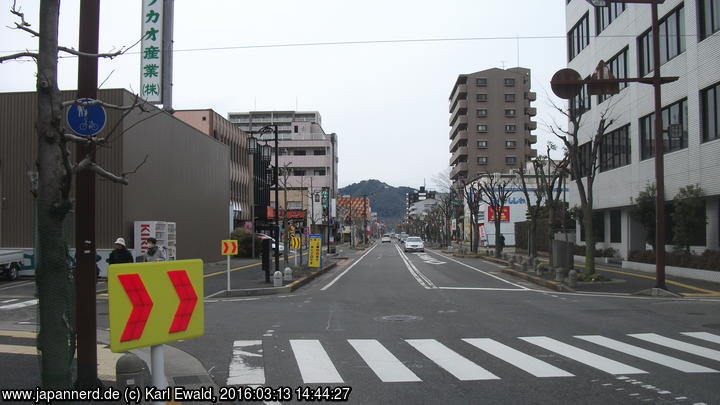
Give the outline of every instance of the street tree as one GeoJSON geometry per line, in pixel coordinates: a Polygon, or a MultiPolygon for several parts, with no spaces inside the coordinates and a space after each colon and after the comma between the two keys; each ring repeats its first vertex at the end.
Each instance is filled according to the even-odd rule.
{"type": "Polygon", "coordinates": [[[465,206],[467,206],[470,219],[470,246],[473,253],[477,253],[479,241],[477,235],[477,231],[479,211],[479,201],[480,190],[477,184],[477,181],[467,184],[463,179],[461,182],[462,186],[463,197],[465,201],[465,206]]]}
{"type": "Polygon", "coordinates": [[[655,216],[656,188],[654,182],[646,185],[645,189],[639,193],[636,199],[631,197],[631,201],[633,205],[630,210],[630,216],[640,223],[645,232],[645,243],[651,245],[654,252],[656,246],[655,234],[656,220],[655,216]]]}
{"type": "Polygon", "coordinates": [[[477,198],[485,204],[492,210],[494,215],[493,220],[495,231],[495,256],[500,258],[504,245],[504,237],[501,232],[502,209],[505,205],[508,199],[514,192],[516,185],[514,177],[503,176],[498,173],[491,174],[486,172],[475,183],[479,192],[477,198]]]}
{"type": "Polygon", "coordinates": [[[683,250],[686,254],[690,254],[690,246],[695,239],[694,235],[698,232],[704,232],[707,222],[707,218],[705,210],[704,191],[700,186],[691,184],[681,188],[678,193],[673,199],[672,228],[673,230],[673,241],[676,250],[683,250]]]}
{"type": "Polygon", "coordinates": [[[450,170],[449,168],[434,176],[433,180],[437,189],[436,199],[438,203],[438,207],[444,220],[444,227],[443,234],[446,238],[441,242],[444,242],[445,246],[450,246],[451,240],[451,222],[452,216],[455,210],[455,206],[457,202],[462,197],[458,195],[456,187],[454,188],[450,179],[450,170]]]}
{"type": "Polygon", "coordinates": [[[600,168],[601,150],[603,139],[609,127],[613,125],[614,119],[610,117],[614,103],[608,103],[609,105],[604,111],[600,112],[597,126],[587,142],[581,143],[579,133],[583,124],[582,120],[585,110],[581,108],[571,108],[565,109],[556,105],[552,106],[567,119],[567,125],[554,124],[549,126],[549,130],[562,142],[566,150],[568,162],[568,171],[576,186],[581,205],[582,219],[585,237],[585,263],[584,272],[592,275],[595,271],[594,259],[595,253],[595,236],[593,226],[593,190],[595,180],[600,168]]]}
{"type": "MultiPolygon", "coordinates": [[[[287,194],[290,176],[292,175],[292,170],[291,168],[292,162],[287,162],[279,167],[279,177],[278,179],[283,190],[284,200],[283,228],[285,237],[284,242],[285,249],[283,255],[286,266],[288,262],[288,253],[290,244],[289,239],[290,238],[288,224],[287,211],[288,203],[287,194]]],[[[275,214],[279,216],[279,213],[275,214]]]]}
{"type": "Polygon", "coordinates": [[[63,103],[58,82],[58,58],[60,52],[82,58],[113,58],[122,54],[132,47],[122,48],[117,52],[93,54],[58,45],[59,17],[59,1],[41,0],[39,10],[39,29],[35,30],[14,1],[10,11],[18,20],[12,28],[23,31],[38,39],[38,52],[26,51],[0,56],[0,63],[16,60],[31,59],[36,62],[37,116],[36,129],[38,145],[36,166],[37,176],[32,182],[31,191],[35,199],[37,218],[35,253],[37,259],[35,276],[38,299],[39,328],[36,342],[40,358],[42,387],[50,389],[67,389],[72,387],[72,367],[75,348],[75,310],[73,300],[75,293],[74,275],[68,264],[69,251],[65,239],[65,220],[74,203],[70,198],[74,176],[83,171],[90,171],[110,181],[128,185],[128,176],[136,172],[142,163],[134,171],[120,174],[111,173],[93,160],[94,152],[101,147],[106,147],[110,136],[122,134],[116,132],[118,125],[104,137],[81,137],[67,133],[64,127],[63,110],[73,104],[86,105],[94,103],[124,111],[123,118],[137,108],[143,109],[139,98],[130,106],[116,106],[98,101],[86,102],[78,100],[63,103]],[[89,152],[78,163],[72,162],[69,146],[77,143],[86,145],[89,152]]]}

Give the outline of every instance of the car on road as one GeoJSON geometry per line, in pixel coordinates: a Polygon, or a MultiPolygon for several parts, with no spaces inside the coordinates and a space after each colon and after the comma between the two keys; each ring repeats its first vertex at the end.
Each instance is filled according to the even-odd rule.
{"type": "MultiPolygon", "coordinates": [[[[266,234],[260,233],[256,233],[255,236],[259,239],[261,240],[268,239],[272,242],[271,248],[273,250],[275,250],[275,239],[272,237],[266,234]]],[[[284,244],[280,243],[279,246],[279,252],[284,252],[284,244]]]]}
{"type": "Polygon", "coordinates": [[[389,234],[384,234],[381,239],[381,243],[385,243],[386,242],[391,243],[391,238],[389,234]]]}
{"type": "Polygon", "coordinates": [[[406,239],[409,235],[407,233],[403,232],[398,235],[399,242],[404,243],[406,239]]]}
{"type": "Polygon", "coordinates": [[[405,239],[404,250],[406,252],[417,251],[424,252],[424,242],[420,237],[410,236],[405,239]]]}

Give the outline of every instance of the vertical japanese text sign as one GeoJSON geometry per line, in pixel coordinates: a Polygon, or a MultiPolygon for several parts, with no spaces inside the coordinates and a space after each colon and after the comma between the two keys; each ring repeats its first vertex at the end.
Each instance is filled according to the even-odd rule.
{"type": "Polygon", "coordinates": [[[142,0],[142,19],[141,62],[141,77],[140,96],[150,103],[158,104],[162,104],[162,87],[161,83],[162,71],[162,45],[163,23],[163,0],[142,0]]]}
{"type": "Polygon", "coordinates": [[[318,234],[313,234],[309,236],[309,248],[308,267],[321,267],[321,245],[322,235],[318,234]]]}

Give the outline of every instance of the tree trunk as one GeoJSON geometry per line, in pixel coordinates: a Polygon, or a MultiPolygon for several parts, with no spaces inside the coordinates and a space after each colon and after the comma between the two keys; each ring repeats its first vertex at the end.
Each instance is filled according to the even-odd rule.
{"type": "Polygon", "coordinates": [[[529,222],[529,232],[528,247],[529,255],[531,259],[537,257],[537,249],[535,241],[536,224],[537,218],[532,218],[529,222]]]}
{"type": "Polygon", "coordinates": [[[501,210],[496,210],[496,214],[494,219],[495,233],[495,257],[499,258],[501,256],[504,244],[504,242],[500,242],[503,240],[501,230],[500,232],[501,226],[499,214],[501,210]]]}
{"type": "Polygon", "coordinates": [[[548,220],[546,235],[549,243],[548,246],[549,263],[553,264],[553,244],[554,236],[553,229],[555,206],[556,206],[555,201],[551,203],[547,204],[548,220]]]}
{"type": "Polygon", "coordinates": [[[594,262],[595,254],[595,245],[593,224],[592,207],[588,206],[583,211],[583,220],[585,231],[585,268],[584,273],[589,274],[594,274],[595,270],[594,262]]]}
{"type": "Polygon", "coordinates": [[[476,219],[474,222],[473,220],[473,230],[475,233],[475,238],[473,239],[472,252],[477,254],[478,250],[479,243],[480,237],[479,232],[477,232],[478,228],[478,224],[476,219]]]}
{"type": "Polygon", "coordinates": [[[40,30],[37,84],[38,106],[38,119],[37,123],[38,143],[37,165],[38,171],[36,241],[35,251],[37,263],[35,276],[38,299],[39,329],[36,342],[40,358],[42,387],[48,389],[67,389],[72,387],[72,368],[75,346],[74,315],[74,301],[75,293],[73,275],[67,264],[68,251],[64,236],[63,222],[71,207],[68,197],[71,178],[65,163],[65,148],[62,130],[62,107],[57,81],[57,60],[59,5],[57,0],[42,0],[40,10],[40,30]]]}
{"type": "MultiPolygon", "coordinates": [[[[284,190],[284,211],[285,213],[283,219],[283,227],[285,236],[284,241],[284,249],[283,254],[285,265],[289,264],[288,263],[288,254],[290,245],[289,238],[289,232],[287,214],[288,209],[287,208],[287,187],[284,190]]],[[[278,242],[279,244],[279,239],[278,242]]]]}

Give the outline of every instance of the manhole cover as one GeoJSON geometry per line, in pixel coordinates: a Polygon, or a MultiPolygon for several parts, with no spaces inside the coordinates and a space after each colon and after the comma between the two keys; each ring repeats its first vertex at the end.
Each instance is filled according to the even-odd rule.
{"type": "Polygon", "coordinates": [[[390,315],[386,316],[383,316],[375,319],[381,321],[400,322],[415,321],[422,320],[423,318],[419,316],[407,315],[390,315]]]}

